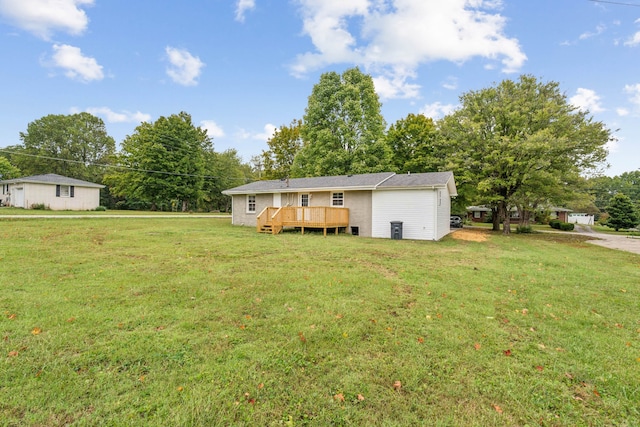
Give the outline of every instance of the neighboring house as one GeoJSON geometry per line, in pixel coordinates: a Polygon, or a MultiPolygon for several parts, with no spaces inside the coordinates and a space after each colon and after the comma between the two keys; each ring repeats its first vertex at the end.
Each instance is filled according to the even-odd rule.
{"type": "MultiPolygon", "coordinates": [[[[468,219],[474,222],[487,222],[492,212],[491,208],[484,206],[469,206],[467,209],[467,215],[468,219]]],[[[568,222],[568,214],[572,210],[556,207],[551,207],[547,209],[550,213],[551,219],[558,219],[564,222],[568,222]]],[[[510,218],[513,220],[518,220],[520,215],[514,206],[510,212],[510,218]]]]}
{"type": "Polygon", "coordinates": [[[491,214],[492,210],[485,206],[468,206],[467,209],[467,218],[473,222],[487,222],[491,214]]]}
{"type": "Polygon", "coordinates": [[[571,213],[568,215],[568,219],[566,222],[577,224],[588,225],[594,225],[594,216],[593,214],[583,213],[571,213]]]}
{"type": "Polygon", "coordinates": [[[29,209],[36,205],[44,205],[47,209],[58,210],[92,210],[98,207],[100,203],[100,190],[105,186],[98,184],[54,174],[45,174],[0,181],[2,188],[0,196],[3,205],[29,209]]]}
{"type": "Polygon", "coordinates": [[[344,228],[347,233],[366,237],[426,240],[439,240],[450,232],[450,217],[451,197],[458,195],[452,172],[423,173],[400,175],[390,172],[368,174],[288,179],[282,180],[259,181],[223,191],[223,194],[232,196],[232,222],[236,225],[255,226],[260,231],[271,230],[275,233],[284,227],[317,228],[335,228],[344,228]]]}

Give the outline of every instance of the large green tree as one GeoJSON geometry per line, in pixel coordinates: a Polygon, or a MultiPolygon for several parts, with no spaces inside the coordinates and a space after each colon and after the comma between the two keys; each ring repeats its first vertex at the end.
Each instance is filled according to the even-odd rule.
{"type": "Polygon", "coordinates": [[[616,193],[611,199],[606,211],[609,215],[607,222],[607,226],[614,228],[615,230],[631,228],[635,227],[640,221],[637,209],[629,197],[622,193],[616,193]]]}
{"type": "Polygon", "coordinates": [[[295,176],[312,176],[353,174],[384,171],[390,169],[390,151],[384,141],[385,121],[381,113],[381,104],[375,90],[371,76],[364,74],[357,68],[347,69],[342,75],[335,72],[322,73],[319,83],[314,86],[306,107],[301,134],[304,145],[295,157],[292,173],[295,176]]]}
{"type": "Polygon", "coordinates": [[[166,117],[160,117],[153,123],[144,122],[136,128],[133,134],[126,137],[122,144],[122,148],[117,158],[120,170],[109,174],[105,179],[109,183],[114,194],[129,199],[147,202],[153,209],[169,207],[185,210],[194,207],[202,200],[205,171],[205,152],[212,149],[212,143],[205,130],[193,125],[190,115],[184,112],[166,117]]]}
{"type": "Polygon", "coordinates": [[[282,126],[275,131],[273,135],[267,142],[269,149],[263,151],[261,155],[262,169],[264,172],[263,179],[276,179],[289,178],[291,175],[291,169],[296,155],[302,146],[301,130],[302,124],[302,120],[295,120],[288,126],[282,126]]]}
{"type": "Polygon", "coordinates": [[[115,150],[115,140],[108,135],[103,120],[88,113],[84,112],[70,115],[48,115],[28,124],[26,132],[20,132],[20,138],[23,144],[16,147],[11,156],[12,163],[20,169],[24,175],[31,175],[53,173],[94,182],[100,183],[105,172],[104,165],[110,164],[115,150]]]}
{"type": "Polygon", "coordinates": [[[594,121],[587,112],[578,109],[570,104],[556,82],[539,82],[534,76],[524,75],[517,80],[505,80],[496,86],[476,91],[467,92],[460,97],[461,107],[439,123],[443,143],[448,152],[447,167],[454,171],[461,196],[472,202],[491,205],[494,211],[494,229],[499,229],[500,218],[504,221],[503,231],[508,234],[510,228],[508,211],[514,204],[513,198],[526,192],[531,196],[544,192],[549,193],[555,187],[565,185],[567,178],[593,171],[602,166],[607,156],[606,144],[611,138],[611,132],[600,122],[594,121]],[[541,179],[545,184],[541,189],[541,179]]]}
{"type": "Polygon", "coordinates": [[[437,140],[438,134],[435,124],[432,119],[420,114],[409,114],[407,117],[399,120],[389,128],[386,134],[386,142],[393,154],[392,161],[394,171],[398,173],[412,172],[416,173],[437,171],[443,165],[441,154],[438,150],[437,140]]]}
{"type": "Polygon", "coordinates": [[[208,149],[205,153],[205,177],[203,189],[204,196],[202,202],[204,208],[209,211],[230,211],[231,207],[231,197],[222,194],[222,191],[234,187],[244,184],[252,180],[250,176],[247,176],[248,166],[243,164],[241,159],[235,149],[230,149],[220,153],[208,149]]]}
{"type": "Polygon", "coordinates": [[[4,180],[16,178],[20,176],[20,169],[14,166],[8,159],[4,157],[0,157],[0,180],[4,180]]]}
{"type": "Polygon", "coordinates": [[[618,176],[611,177],[607,176],[601,176],[589,179],[595,200],[596,206],[602,210],[605,210],[612,196],[618,193],[623,193],[628,196],[637,207],[640,208],[640,170],[625,172],[618,176]]]}

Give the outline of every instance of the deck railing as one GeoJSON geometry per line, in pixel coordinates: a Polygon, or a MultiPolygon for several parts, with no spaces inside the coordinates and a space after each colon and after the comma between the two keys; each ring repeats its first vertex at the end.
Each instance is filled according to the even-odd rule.
{"type": "Polygon", "coordinates": [[[267,207],[257,216],[257,230],[263,232],[270,229],[273,234],[277,234],[285,227],[300,227],[304,234],[304,228],[323,228],[325,236],[328,228],[335,228],[337,234],[339,227],[347,227],[349,224],[349,210],[345,208],[328,207],[324,206],[318,207],[298,207],[289,206],[285,207],[267,207]]]}

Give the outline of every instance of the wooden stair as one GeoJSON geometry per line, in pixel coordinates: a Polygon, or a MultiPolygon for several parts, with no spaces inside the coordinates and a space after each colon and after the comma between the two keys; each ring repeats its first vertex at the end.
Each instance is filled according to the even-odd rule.
{"type": "Polygon", "coordinates": [[[267,224],[263,225],[262,225],[258,231],[261,233],[269,234],[273,234],[273,229],[271,225],[267,224]]]}

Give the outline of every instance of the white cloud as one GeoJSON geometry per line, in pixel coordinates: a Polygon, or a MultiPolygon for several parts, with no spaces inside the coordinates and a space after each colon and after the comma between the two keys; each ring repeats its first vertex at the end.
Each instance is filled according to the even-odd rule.
{"type": "Polygon", "coordinates": [[[139,112],[141,111],[132,112],[125,110],[120,112],[116,112],[107,107],[89,107],[85,111],[96,116],[100,116],[104,118],[107,123],[134,123],[149,122],[151,119],[151,115],[139,112]]]}
{"type": "Polygon", "coordinates": [[[264,132],[255,134],[253,138],[266,141],[273,136],[277,128],[275,125],[269,123],[265,125],[264,126],[263,131],[264,132]]]}
{"type": "Polygon", "coordinates": [[[395,74],[383,75],[373,78],[373,80],[376,92],[382,100],[388,99],[407,98],[415,98],[419,95],[420,85],[409,83],[406,81],[410,78],[415,77],[412,73],[408,75],[404,75],[397,71],[395,74]]]}
{"type": "Polygon", "coordinates": [[[589,31],[581,34],[579,37],[580,40],[584,40],[593,37],[597,36],[601,34],[606,30],[606,26],[601,24],[597,26],[595,31],[589,31]]]}
{"type": "Polygon", "coordinates": [[[73,35],[78,35],[86,30],[88,23],[88,18],[81,6],[92,6],[95,0],[0,0],[0,14],[6,18],[15,25],[48,41],[54,31],[63,31],[73,35]]]}
{"type": "Polygon", "coordinates": [[[81,81],[86,83],[95,80],[102,80],[104,76],[102,68],[94,58],[83,55],[80,48],[64,44],[54,44],[53,47],[54,52],[52,57],[54,66],[61,68],[65,70],[65,75],[69,78],[81,81]]]}
{"type": "Polygon", "coordinates": [[[571,104],[581,109],[581,110],[588,111],[592,113],[596,113],[604,111],[600,103],[600,97],[595,91],[588,89],[582,88],[578,88],[576,94],[569,100],[571,104]]]}
{"type": "Polygon", "coordinates": [[[640,32],[636,32],[635,34],[626,41],[624,43],[625,46],[629,46],[634,47],[640,45],[640,32]]]}
{"type": "Polygon", "coordinates": [[[616,113],[621,117],[625,117],[629,115],[630,114],[629,110],[623,107],[620,107],[616,109],[616,113]]]}
{"type": "Polygon", "coordinates": [[[187,50],[174,48],[168,46],[165,50],[170,65],[167,69],[167,73],[175,83],[186,86],[194,86],[198,84],[197,80],[201,73],[202,69],[205,65],[199,58],[192,55],[187,50]]]}
{"type": "Polygon", "coordinates": [[[268,123],[264,127],[262,132],[253,133],[245,130],[246,129],[239,129],[235,136],[238,139],[249,140],[247,139],[266,141],[273,136],[277,128],[275,125],[268,123]]]}
{"type": "Polygon", "coordinates": [[[640,83],[636,83],[638,84],[630,85],[625,85],[624,90],[626,93],[630,95],[629,100],[629,101],[635,105],[635,107],[640,108],[640,83]]]}
{"type": "Polygon", "coordinates": [[[420,113],[430,118],[437,119],[447,115],[451,113],[456,109],[456,105],[450,104],[443,104],[439,102],[434,103],[425,105],[421,110],[420,108],[420,113]]]}
{"type": "Polygon", "coordinates": [[[235,19],[240,22],[244,22],[245,18],[245,12],[255,9],[255,0],[237,0],[236,14],[235,19]]]}
{"type": "Polygon", "coordinates": [[[407,79],[413,78],[420,64],[442,60],[460,63],[475,57],[482,57],[492,61],[501,60],[503,71],[509,73],[519,70],[526,60],[518,41],[503,34],[506,21],[497,11],[502,2],[494,0],[350,0],[296,0],[300,7],[303,19],[303,33],[309,36],[316,50],[299,55],[291,66],[291,73],[300,77],[311,71],[333,64],[348,63],[364,66],[368,72],[383,75],[378,77],[377,86],[383,89],[388,96],[405,97],[417,95],[417,87],[407,84],[407,79]]]}
{"type": "Polygon", "coordinates": [[[442,85],[444,89],[451,90],[456,90],[458,87],[458,79],[450,76],[444,81],[442,85]]]}
{"type": "Polygon", "coordinates": [[[222,138],[225,134],[222,128],[212,120],[204,120],[200,122],[200,127],[206,130],[209,137],[214,138],[222,138]]]}

